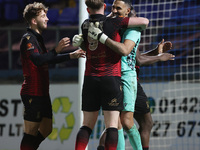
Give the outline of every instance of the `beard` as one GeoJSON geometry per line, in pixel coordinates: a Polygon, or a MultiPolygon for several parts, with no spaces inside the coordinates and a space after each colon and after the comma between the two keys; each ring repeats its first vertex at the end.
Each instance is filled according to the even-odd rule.
{"type": "Polygon", "coordinates": [[[41,32],[42,31],[47,28],[47,23],[39,22],[38,24],[38,28],[41,32]]]}

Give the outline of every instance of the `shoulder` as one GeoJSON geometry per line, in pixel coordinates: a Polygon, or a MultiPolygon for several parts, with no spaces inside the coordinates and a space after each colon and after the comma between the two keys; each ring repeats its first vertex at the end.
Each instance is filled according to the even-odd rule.
{"type": "Polygon", "coordinates": [[[133,33],[136,37],[136,35],[139,36],[141,35],[141,31],[140,33],[139,28],[129,28],[125,30],[124,35],[133,35],[133,33]]]}
{"type": "Polygon", "coordinates": [[[136,33],[141,33],[141,32],[140,28],[135,28],[137,27],[133,28],[127,28],[125,32],[128,32],[133,33],[131,32],[136,33]]]}
{"type": "Polygon", "coordinates": [[[82,24],[82,26],[81,24],[82,29],[88,29],[89,25],[89,19],[86,19],[82,24]]]}
{"type": "Polygon", "coordinates": [[[35,41],[35,38],[33,37],[34,36],[29,33],[27,33],[23,35],[22,40],[24,41],[31,42],[35,41]]]}
{"type": "Polygon", "coordinates": [[[130,19],[127,17],[119,16],[116,16],[112,17],[107,17],[111,20],[112,20],[120,22],[124,21],[128,21],[130,19]]]}
{"type": "Polygon", "coordinates": [[[34,48],[35,39],[31,34],[27,33],[23,35],[22,40],[22,46],[25,46],[27,50],[35,49],[34,48]]]}

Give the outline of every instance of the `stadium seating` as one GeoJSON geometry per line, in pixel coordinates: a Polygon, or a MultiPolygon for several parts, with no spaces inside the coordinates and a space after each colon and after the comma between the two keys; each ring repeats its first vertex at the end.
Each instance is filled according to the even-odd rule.
{"type": "Polygon", "coordinates": [[[18,20],[19,18],[19,6],[17,2],[11,1],[10,2],[6,2],[4,5],[4,16],[6,20],[11,21],[18,20]]]}
{"type": "Polygon", "coordinates": [[[3,17],[3,0],[0,0],[0,21],[3,17]]]}
{"type": "Polygon", "coordinates": [[[59,17],[59,9],[55,8],[50,8],[47,13],[47,17],[49,18],[48,24],[51,25],[56,25],[59,17]]]}
{"type": "Polygon", "coordinates": [[[79,20],[78,15],[78,7],[72,8],[66,7],[68,8],[64,8],[58,19],[58,25],[77,25],[78,23],[78,18],[79,20]]]}

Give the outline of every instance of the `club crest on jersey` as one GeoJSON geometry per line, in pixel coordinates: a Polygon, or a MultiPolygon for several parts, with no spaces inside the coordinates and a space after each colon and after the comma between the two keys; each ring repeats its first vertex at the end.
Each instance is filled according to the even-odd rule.
{"type": "Polygon", "coordinates": [[[32,43],[28,43],[27,46],[27,50],[31,50],[34,49],[34,45],[33,47],[32,43]]]}

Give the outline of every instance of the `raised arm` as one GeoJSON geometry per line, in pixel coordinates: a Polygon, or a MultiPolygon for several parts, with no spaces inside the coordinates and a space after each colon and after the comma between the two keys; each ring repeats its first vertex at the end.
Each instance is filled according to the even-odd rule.
{"type": "Polygon", "coordinates": [[[160,53],[164,53],[168,51],[172,48],[172,43],[169,41],[164,42],[164,39],[162,39],[162,41],[158,44],[156,48],[152,50],[150,50],[144,53],[141,54],[143,55],[154,56],[160,54],[160,53]]]}
{"type": "Polygon", "coordinates": [[[88,36],[96,40],[98,40],[102,43],[105,44],[114,51],[119,54],[123,56],[125,56],[129,54],[133,48],[134,47],[132,43],[132,41],[128,40],[126,41],[126,45],[123,43],[117,42],[111,39],[106,35],[97,27],[99,25],[95,25],[92,23],[91,22],[88,30],[88,36]],[[128,45],[130,46],[125,46],[128,45]]]}
{"type": "MultiPolygon", "coordinates": [[[[135,13],[134,15],[135,11],[134,13],[130,13],[129,16],[128,28],[138,27],[142,29],[140,30],[142,30],[146,29],[149,23],[149,20],[147,18],[141,17],[137,17],[135,13]]],[[[107,17],[111,17],[115,16],[112,12],[111,13],[107,15],[107,17]]]]}
{"type": "Polygon", "coordinates": [[[149,20],[147,18],[139,17],[130,17],[129,20],[128,24],[128,28],[136,27],[140,27],[142,30],[146,29],[149,23],[149,20]]]}
{"type": "Polygon", "coordinates": [[[162,53],[165,52],[170,49],[171,49],[172,45],[172,43],[170,42],[164,42],[164,40],[162,40],[154,50],[151,50],[145,53],[141,54],[139,50],[137,50],[136,57],[137,65],[141,66],[146,65],[150,65],[159,61],[163,61],[174,60],[175,56],[169,53],[162,53]]]}
{"type": "Polygon", "coordinates": [[[139,50],[137,50],[136,57],[136,59],[137,65],[141,66],[150,65],[155,63],[159,61],[163,61],[174,60],[174,58],[175,56],[169,53],[162,53],[155,56],[142,55],[139,50]]]}
{"type": "Polygon", "coordinates": [[[105,43],[107,46],[117,53],[123,56],[127,56],[131,51],[134,47],[135,45],[135,43],[133,41],[129,40],[125,40],[124,43],[117,42],[112,40],[113,39],[108,38],[105,43]]]}

